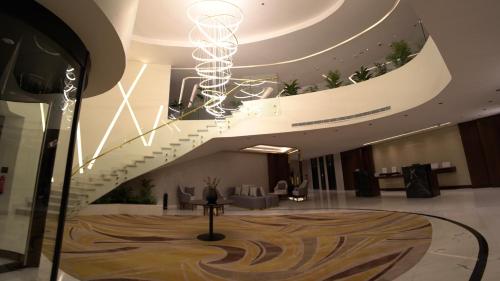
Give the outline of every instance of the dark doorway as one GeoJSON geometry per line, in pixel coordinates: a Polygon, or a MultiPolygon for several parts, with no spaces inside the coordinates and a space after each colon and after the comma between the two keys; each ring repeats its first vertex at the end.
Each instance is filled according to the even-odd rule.
{"type": "Polygon", "coordinates": [[[319,188],[318,170],[318,166],[317,159],[315,158],[313,158],[309,161],[311,161],[311,172],[313,185],[313,189],[319,189],[320,187],[319,188]]]}

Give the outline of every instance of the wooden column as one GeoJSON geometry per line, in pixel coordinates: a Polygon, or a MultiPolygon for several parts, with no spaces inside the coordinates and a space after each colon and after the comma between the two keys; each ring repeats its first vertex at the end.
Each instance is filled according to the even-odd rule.
{"type": "Polygon", "coordinates": [[[496,115],[459,124],[459,128],[466,157],[472,185],[475,187],[500,187],[500,115],[496,115]]]}
{"type": "Polygon", "coordinates": [[[365,146],[363,147],[347,151],[341,153],[341,159],[342,167],[344,182],[344,186],[346,190],[354,190],[354,176],[353,174],[356,169],[364,170],[373,175],[375,171],[373,157],[372,146],[365,146]]]}
{"type": "Polygon", "coordinates": [[[290,178],[290,169],[288,159],[288,154],[268,154],[268,169],[269,187],[269,191],[273,193],[275,185],[278,181],[283,180],[287,181],[288,184],[291,185],[290,178]]]}

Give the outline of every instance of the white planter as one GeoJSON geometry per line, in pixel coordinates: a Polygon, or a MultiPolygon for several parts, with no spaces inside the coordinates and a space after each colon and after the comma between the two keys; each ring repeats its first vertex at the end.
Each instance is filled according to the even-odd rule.
{"type": "Polygon", "coordinates": [[[87,206],[78,213],[82,216],[93,215],[112,215],[117,214],[140,215],[150,215],[161,216],[163,213],[163,205],[154,205],[132,204],[93,204],[87,206]]]}

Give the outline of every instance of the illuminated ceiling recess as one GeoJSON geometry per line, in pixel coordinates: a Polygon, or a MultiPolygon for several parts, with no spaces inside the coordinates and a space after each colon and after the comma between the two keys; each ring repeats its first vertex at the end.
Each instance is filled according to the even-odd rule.
{"type": "Polygon", "coordinates": [[[222,104],[226,97],[226,86],[229,82],[231,77],[231,69],[233,66],[232,57],[237,52],[238,44],[236,33],[243,19],[243,13],[239,7],[229,2],[218,0],[204,0],[193,3],[187,10],[187,15],[194,25],[189,34],[189,40],[196,47],[192,54],[193,59],[197,62],[195,69],[201,80],[199,84],[202,95],[209,99],[205,106],[206,111],[217,118],[223,118],[226,110],[224,109],[222,104]]]}
{"type": "Polygon", "coordinates": [[[268,145],[255,145],[255,146],[244,148],[240,150],[246,152],[273,154],[280,154],[287,153],[289,154],[294,153],[298,151],[298,149],[289,147],[276,146],[268,145]]]}

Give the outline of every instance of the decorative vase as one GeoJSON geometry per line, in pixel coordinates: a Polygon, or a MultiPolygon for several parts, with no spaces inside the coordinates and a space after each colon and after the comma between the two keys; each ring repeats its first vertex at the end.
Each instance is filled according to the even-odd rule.
{"type": "Polygon", "coordinates": [[[218,197],[217,193],[216,188],[212,187],[208,187],[207,195],[206,196],[206,200],[208,204],[216,204],[217,202],[218,197]]]}

